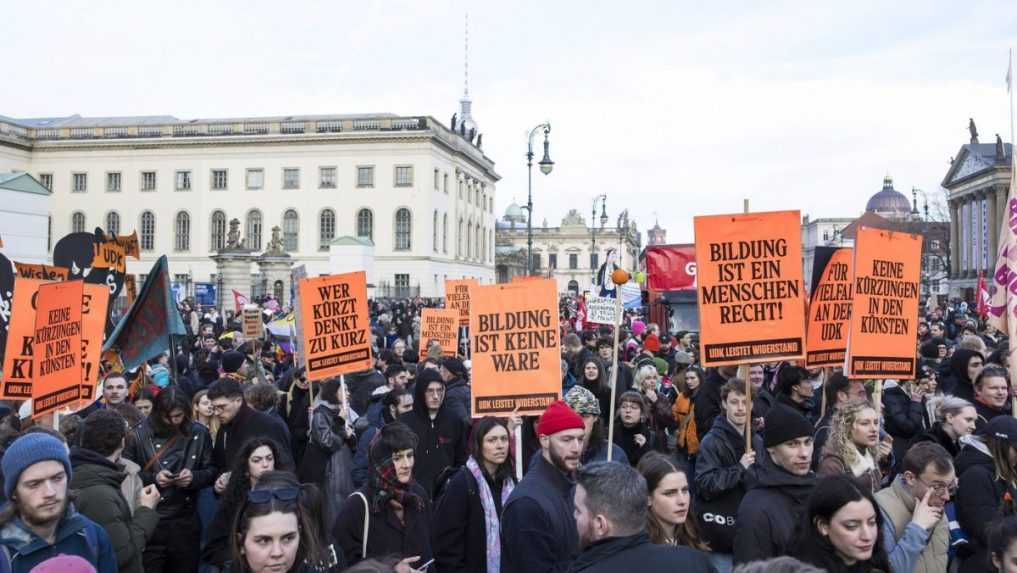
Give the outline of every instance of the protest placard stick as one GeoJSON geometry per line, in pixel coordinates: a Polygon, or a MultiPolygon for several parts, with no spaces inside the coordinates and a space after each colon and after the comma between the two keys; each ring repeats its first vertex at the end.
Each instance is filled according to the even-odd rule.
{"type": "Polygon", "coordinates": [[[523,456],[522,433],[522,425],[520,424],[514,429],[515,451],[515,457],[516,475],[517,483],[523,479],[523,456]]]}
{"type": "Polygon", "coordinates": [[[615,411],[616,389],[618,366],[618,348],[621,323],[622,299],[620,284],[616,289],[615,316],[613,354],[610,385],[611,389],[609,429],[607,443],[607,461],[612,462],[613,438],[613,434],[615,422],[615,411]]]}
{"type": "Polygon", "coordinates": [[[825,418],[825,415],[827,407],[827,398],[825,388],[831,374],[830,375],[831,368],[826,366],[823,370],[823,382],[821,388],[821,412],[820,419],[825,418]]]}
{"type": "Polygon", "coordinates": [[[882,422],[883,410],[882,403],[883,379],[880,378],[875,380],[875,386],[873,396],[873,403],[877,413],[877,418],[880,428],[882,428],[882,422]]]}
{"type": "Polygon", "coordinates": [[[746,443],[746,452],[750,454],[753,453],[752,441],[753,429],[752,408],[753,404],[751,383],[748,375],[744,378],[745,390],[745,394],[747,402],[747,412],[744,432],[746,443]]]}

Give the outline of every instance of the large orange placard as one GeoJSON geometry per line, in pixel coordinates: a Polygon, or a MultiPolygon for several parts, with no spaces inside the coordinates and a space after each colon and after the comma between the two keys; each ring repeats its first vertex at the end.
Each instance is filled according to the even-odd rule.
{"type": "Polygon", "coordinates": [[[12,303],[13,312],[9,324],[2,372],[3,380],[0,399],[24,400],[32,397],[32,383],[34,375],[33,352],[33,340],[35,328],[37,295],[40,286],[49,282],[41,279],[16,277],[12,303]]]}
{"type": "Polygon", "coordinates": [[[298,285],[303,328],[303,346],[308,380],[319,380],[345,373],[365,370],[372,367],[370,328],[367,302],[366,277],[363,271],[301,279],[298,285]]]}
{"type": "Polygon", "coordinates": [[[460,279],[452,280],[450,279],[445,281],[445,307],[451,309],[456,309],[459,313],[461,327],[469,325],[470,307],[471,300],[470,291],[473,287],[479,286],[479,282],[475,279],[460,279]]]}
{"type": "Polygon", "coordinates": [[[805,351],[805,304],[801,257],[800,218],[798,210],[776,212],[694,217],[700,325],[701,360],[704,366],[803,359],[805,351]]]}
{"type": "Polygon", "coordinates": [[[922,240],[921,236],[872,228],[861,227],[858,231],[854,249],[853,303],[845,368],[850,378],[882,378],[913,379],[916,371],[916,349],[922,240]]]}
{"type": "Polygon", "coordinates": [[[436,340],[441,346],[443,356],[450,356],[454,357],[457,353],[458,347],[459,311],[455,309],[426,308],[421,311],[420,330],[420,343],[419,353],[421,362],[426,356],[428,348],[432,340],[436,340]]]}
{"type": "Polygon", "coordinates": [[[109,294],[108,286],[103,285],[85,284],[83,288],[83,294],[81,311],[82,315],[82,371],[81,400],[90,401],[94,399],[94,393],[97,385],[103,340],[105,332],[109,294]]]}
{"type": "Polygon", "coordinates": [[[479,286],[470,289],[471,302],[470,327],[472,352],[472,413],[473,417],[509,415],[517,408],[520,415],[540,414],[550,404],[559,398],[561,389],[561,360],[558,324],[557,281],[544,279],[516,283],[479,286]]]}
{"type": "Polygon", "coordinates": [[[823,270],[816,289],[812,294],[809,307],[806,362],[809,367],[843,365],[846,352],[852,301],[853,253],[851,248],[840,248],[835,250],[823,270]]]}
{"type": "Polygon", "coordinates": [[[83,280],[42,284],[38,291],[35,331],[33,343],[33,351],[35,376],[32,385],[33,417],[38,417],[54,411],[65,405],[77,402],[81,397],[82,375],[82,320],[83,280]]]}

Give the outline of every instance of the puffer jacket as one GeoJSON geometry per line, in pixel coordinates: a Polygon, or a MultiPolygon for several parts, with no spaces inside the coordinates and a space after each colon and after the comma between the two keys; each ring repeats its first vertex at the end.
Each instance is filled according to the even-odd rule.
{"type": "Polygon", "coordinates": [[[117,573],[117,561],[107,533],[98,525],[69,506],[64,516],[56,528],[53,545],[37,536],[18,516],[0,527],[0,546],[4,548],[10,573],[28,573],[42,562],[60,555],[75,555],[83,558],[93,565],[98,573],[117,573]]]}

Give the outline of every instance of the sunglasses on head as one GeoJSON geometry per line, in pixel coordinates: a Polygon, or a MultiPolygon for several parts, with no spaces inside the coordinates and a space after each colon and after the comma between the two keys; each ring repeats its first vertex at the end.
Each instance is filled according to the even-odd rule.
{"type": "Polygon", "coordinates": [[[266,489],[259,489],[251,490],[248,494],[248,502],[256,504],[263,504],[268,503],[274,498],[280,501],[288,502],[297,500],[299,496],[299,489],[294,487],[282,487],[284,488],[266,489]]]}

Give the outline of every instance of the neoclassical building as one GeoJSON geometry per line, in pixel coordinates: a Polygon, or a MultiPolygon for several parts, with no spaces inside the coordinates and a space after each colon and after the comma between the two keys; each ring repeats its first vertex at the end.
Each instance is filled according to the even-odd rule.
{"type": "MultiPolygon", "coordinates": [[[[560,226],[550,227],[545,219],[539,226],[534,224],[532,228],[533,244],[532,251],[534,274],[556,278],[559,293],[574,292],[580,293],[591,289],[594,277],[609,249],[622,250],[620,266],[631,271],[636,269],[641,248],[641,236],[634,221],[629,221],[627,227],[620,233],[614,220],[601,227],[589,227],[577,210],[571,209],[563,219],[560,226]]],[[[527,229],[525,209],[512,202],[496,225],[496,270],[498,282],[509,282],[514,276],[526,274],[527,229]]]]}
{"type": "MultiPolygon", "coordinates": [[[[326,115],[183,120],[171,116],[14,119],[0,116],[0,172],[27,172],[52,191],[49,229],[50,245],[67,233],[100,228],[123,235],[138,231],[142,254],[141,261],[129,261],[128,273],[144,274],[161,254],[167,254],[175,282],[188,285],[215,281],[216,266],[210,257],[225,246],[231,219],[239,220],[245,248],[264,251],[274,227],[279,227],[286,252],[312,276],[356,269],[331,268],[328,255],[333,243],[350,237],[373,244],[375,281],[409,295],[443,296],[445,278],[474,277],[485,283],[494,282],[495,220],[493,213],[497,175],[493,161],[484,154],[467,105],[457,131],[428,116],[364,115],[326,115]]],[[[252,265],[252,285],[258,285],[257,267],[252,265]]]]}
{"type": "Polygon", "coordinates": [[[990,282],[995,267],[1000,229],[1005,216],[1011,176],[1012,144],[1003,144],[998,135],[995,144],[979,144],[977,131],[972,121],[970,142],[961,146],[942,182],[949,195],[950,225],[950,295],[974,302],[979,272],[990,282]]]}

